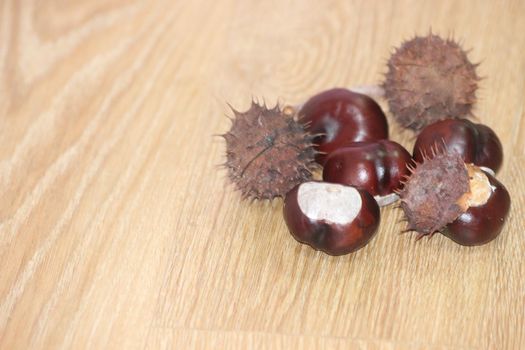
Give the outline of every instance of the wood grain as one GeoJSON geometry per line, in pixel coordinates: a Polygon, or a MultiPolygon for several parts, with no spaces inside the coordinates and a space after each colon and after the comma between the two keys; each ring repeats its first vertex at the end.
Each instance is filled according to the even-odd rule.
{"type": "MultiPolygon", "coordinates": [[[[4,0],[0,2],[0,334],[0,349],[83,348],[291,348],[421,349],[520,349],[525,347],[525,179],[525,1],[242,1],[4,0]],[[248,204],[226,183],[225,172],[217,166],[224,160],[224,144],[211,136],[229,128],[227,101],[242,111],[254,96],[273,102],[298,103],[324,88],[378,83],[391,48],[416,33],[424,34],[430,30],[460,39],[473,61],[481,61],[482,82],[475,116],[498,132],[505,147],[505,162],[499,176],[513,196],[512,210],[504,232],[496,241],[478,248],[464,248],[441,236],[417,242],[409,235],[396,234],[404,228],[399,210],[384,208],[379,233],[368,246],[353,254],[335,259],[298,244],[287,232],[281,216],[281,202],[248,204]]],[[[391,122],[391,138],[410,148],[415,138],[391,122]]]]}

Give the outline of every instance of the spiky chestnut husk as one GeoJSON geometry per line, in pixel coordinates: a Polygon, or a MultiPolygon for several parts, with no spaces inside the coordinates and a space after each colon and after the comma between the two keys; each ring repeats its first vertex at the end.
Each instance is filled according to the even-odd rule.
{"type": "Polygon", "coordinates": [[[416,167],[400,192],[401,206],[405,213],[410,230],[418,231],[420,237],[426,235],[433,234],[454,220],[466,210],[460,203],[462,196],[469,191],[469,177],[467,169],[461,157],[454,153],[441,153],[436,155],[431,159],[427,159],[416,167]]]}
{"type": "Polygon", "coordinates": [[[312,144],[313,137],[305,131],[304,126],[296,121],[293,109],[288,108],[284,111],[277,105],[272,109],[253,101],[250,109],[243,113],[237,111],[232,108],[234,115],[230,131],[223,135],[225,139],[227,160],[225,164],[228,170],[229,178],[240,191],[244,198],[259,199],[272,199],[276,197],[284,197],[288,191],[297,185],[312,178],[312,171],[315,167],[315,151],[312,144]]]}
{"type": "Polygon", "coordinates": [[[469,117],[472,113],[472,107],[476,100],[475,94],[478,86],[479,78],[475,70],[477,65],[470,62],[465,51],[454,41],[449,39],[445,40],[438,36],[431,33],[425,37],[417,37],[403,43],[400,47],[395,50],[388,62],[388,70],[383,86],[390,111],[398,122],[404,127],[415,130],[419,130],[429,124],[442,119],[469,117]]]}

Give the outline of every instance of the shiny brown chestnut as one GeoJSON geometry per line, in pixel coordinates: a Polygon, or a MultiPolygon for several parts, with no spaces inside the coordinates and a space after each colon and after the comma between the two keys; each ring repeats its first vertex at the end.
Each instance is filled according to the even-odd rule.
{"type": "Polygon", "coordinates": [[[500,168],[503,158],[503,151],[501,143],[499,139],[492,129],[482,124],[476,124],[466,119],[446,119],[434,123],[424,128],[418,136],[414,147],[413,154],[414,159],[418,162],[422,162],[425,154],[430,155],[432,151],[432,147],[445,145],[449,152],[454,152],[462,156],[463,160],[467,163],[472,163],[478,166],[488,168],[495,172],[500,168]]]}
{"type": "Polygon", "coordinates": [[[486,172],[485,175],[488,181],[490,188],[490,195],[484,204],[476,206],[471,206],[454,221],[446,226],[442,231],[443,234],[457,243],[466,246],[481,245],[489,242],[497,237],[501,231],[510,208],[510,197],[508,192],[502,184],[490,174],[486,172]]]}
{"type": "Polygon", "coordinates": [[[387,205],[399,199],[395,191],[401,189],[403,180],[410,175],[409,167],[412,162],[412,158],[408,151],[398,143],[388,140],[381,140],[374,142],[354,142],[329,154],[325,162],[323,170],[323,180],[330,182],[354,186],[365,190],[374,196],[380,206],[387,205]]]}
{"type": "Polygon", "coordinates": [[[350,253],[363,247],[370,241],[376,231],[379,224],[380,213],[378,205],[371,195],[354,187],[324,182],[311,181],[300,184],[291,190],[285,197],[283,213],[285,221],[290,232],[297,241],[310,245],[314,249],[322,251],[330,255],[342,255],[350,253]]]}
{"type": "Polygon", "coordinates": [[[314,140],[319,153],[316,159],[320,165],[324,163],[325,155],[350,142],[385,140],[388,136],[388,126],[386,118],[379,105],[369,96],[350,91],[342,88],[335,88],[323,92],[312,97],[304,104],[299,113],[300,121],[306,125],[309,132],[317,136],[314,140]]]}

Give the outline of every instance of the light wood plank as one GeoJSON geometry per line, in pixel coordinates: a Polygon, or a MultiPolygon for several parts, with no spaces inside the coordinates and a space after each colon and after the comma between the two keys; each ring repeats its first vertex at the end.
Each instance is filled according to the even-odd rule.
{"type": "MultiPolygon", "coordinates": [[[[525,1],[280,1],[202,0],[189,2],[161,0],[149,1],[113,0],[109,1],[5,0],[0,2],[0,229],[0,345],[1,349],[80,348],[337,348],[377,349],[521,348],[525,347],[525,219],[525,113],[525,1]],[[391,48],[416,33],[425,34],[430,30],[460,39],[484,76],[475,113],[478,120],[491,126],[500,136],[505,148],[505,162],[499,177],[512,194],[512,210],[504,232],[495,242],[478,248],[464,248],[441,236],[415,242],[412,235],[397,235],[403,228],[401,211],[385,207],[378,235],[364,249],[344,257],[332,258],[298,244],[288,233],[281,216],[282,203],[243,203],[218,166],[224,159],[224,144],[212,135],[228,130],[228,102],[242,111],[254,96],[270,103],[300,103],[323,88],[379,83],[391,48]]],[[[400,129],[389,117],[392,138],[410,149],[415,139],[411,133],[400,129]]]]}

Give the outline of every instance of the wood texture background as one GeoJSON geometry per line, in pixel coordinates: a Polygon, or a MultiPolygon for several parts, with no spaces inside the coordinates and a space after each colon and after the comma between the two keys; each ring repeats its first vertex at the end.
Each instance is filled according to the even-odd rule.
{"type": "MultiPolygon", "coordinates": [[[[245,1],[1,0],[0,13],[0,349],[80,348],[223,348],[498,349],[525,348],[525,179],[525,15],[525,1],[277,1],[245,1]],[[379,83],[391,48],[416,33],[425,34],[430,30],[460,39],[486,79],[482,81],[475,115],[499,134],[505,149],[505,162],[499,176],[513,196],[512,212],[502,235],[493,243],[477,248],[464,248],[441,236],[415,242],[413,236],[396,234],[404,228],[399,210],[384,208],[379,233],[368,246],[352,255],[333,258],[296,243],[288,233],[281,216],[282,203],[247,205],[226,182],[225,173],[216,166],[224,160],[224,142],[211,136],[229,129],[227,101],[241,110],[248,107],[252,96],[275,102],[298,103],[324,88],[379,83]]],[[[414,138],[391,122],[391,138],[411,148],[414,138]]]]}

